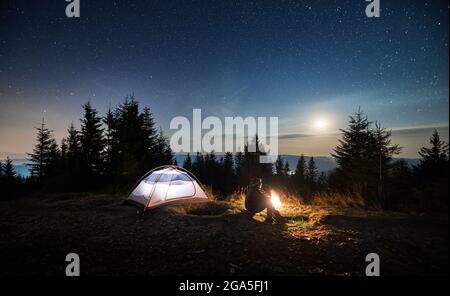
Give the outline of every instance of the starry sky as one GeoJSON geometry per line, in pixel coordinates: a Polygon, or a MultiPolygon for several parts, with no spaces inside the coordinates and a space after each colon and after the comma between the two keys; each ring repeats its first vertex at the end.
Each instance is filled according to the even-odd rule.
{"type": "Polygon", "coordinates": [[[169,120],[178,115],[192,117],[192,108],[201,108],[204,116],[278,116],[280,123],[280,151],[287,154],[328,155],[337,142],[339,128],[345,127],[349,115],[361,107],[370,118],[393,130],[393,140],[404,147],[403,157],[416,157],[419,147],[425,145],[432,128],[438,128],[444,138],[448,140],[449,104],[449,65],[448,42],[449,10],[448,1],[381,1],[381,18],[366,18],[364,0],[264,1],[231,1],[197,0],[169,1],[81,0],[81,18],[66,18],[64,0],[2,0],[0,6],[0,151],[22,153],[33,149],[34,128],[43,116],[60,141],[71,121],[79,125],[82,104],[89,100],[103,114],[109,107],[118,105],[126,95],[133,94],[142,104],[151,108],[159,125],[169,134],[169,120]]]}

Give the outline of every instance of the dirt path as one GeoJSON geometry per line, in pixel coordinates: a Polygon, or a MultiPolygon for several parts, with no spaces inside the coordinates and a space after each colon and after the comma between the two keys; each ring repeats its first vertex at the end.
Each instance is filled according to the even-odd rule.
{"type": "Polygon", "coordinates": [[[0,258],[2,265],[1,274],[41,274],[64,275],[66,253],[77,252],[81,258],[81,273],[87,275],[127,274],[132,275],[358,275],[364,275],[366,254],[374,252],[379,254],[381,259],[381,272],[385,275],[411,275],[448,274],[448,251],[449,247],[448,218],[365,212],[349,213],[325,212],[318,223],[309,223],[317,212],[313,209],[291,216],[283,223],[272,225],[261,222],[263,217],[250,218],[235,205],[226,203],[213,203],[205,208],[180,208],[164,209],[148,213],[141,219],[137,218],[134,208],[121,205],[121,198],[104,195],[70,195],[66,194],[30,198],[0,202],[0,258]]]}

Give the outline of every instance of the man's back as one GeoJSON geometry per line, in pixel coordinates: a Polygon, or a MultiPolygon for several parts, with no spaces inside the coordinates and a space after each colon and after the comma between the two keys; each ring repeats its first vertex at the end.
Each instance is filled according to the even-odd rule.
{"type": "Polygon", "coordinates": [[[252,213],[256,213],[261,211],[265,209],[266,207],[266,201],[267,199],[260,188],[251,186],[248,191],[246,195],[245,202],[245,206],[248,211],[252,213]]]}

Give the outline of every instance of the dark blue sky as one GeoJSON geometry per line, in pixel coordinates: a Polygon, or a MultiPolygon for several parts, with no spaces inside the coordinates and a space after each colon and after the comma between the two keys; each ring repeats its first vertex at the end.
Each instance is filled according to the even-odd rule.
{"type": "Polygon", "coordinates": [[[335,132],[346,125],[347,116],[361,106],[371,118],[396,131],[395,139],[408,148],[404,155],[413,157],[418,147],[426,143],[428,128],[439,126],[448,139],[449,90],[448,21],[449,6],[447,1],[381,1],[381,17],[369,19],[364,14],[366,4],[364,0],[341,1],[121,1],[81,0],[81,19],[70,19],[65,16],[65,1],[7,1],[1,1],[0,88],[0,151],[24,152],[31,150],[34,138],[33,127],[44,114],[49,125],[60,139],[71,120],[78,124],[82,103],[90,99],[101,112],[117,104],[128,94],[134,94],[142,104],[151,107],[159,124],[167,130],[171,117],[181,115],[190,116],[193,107],[202,108],[205,115],[228,116],[280,116],[280,134],[300,134],[281,143],[282,152],[326,155],[335,143],[335,132]],[[319,119],[328,124],[319,130],[316,125],[319,119]],[[301,135],[314,135],[313,139],[301,135]]]}

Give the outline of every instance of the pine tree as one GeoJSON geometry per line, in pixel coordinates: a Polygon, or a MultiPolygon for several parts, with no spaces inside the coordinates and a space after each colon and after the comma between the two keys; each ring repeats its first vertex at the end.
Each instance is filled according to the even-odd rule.
{"type": "Polygon", "coordinates": [[[183,168],[184,168],[189,171],[190,171],[194,170],[192,168],[192,160],[189,153],[188,153],[183,163],[183,168]]]}
{"type": "Polygon", "coordinates": [[[67,158],[68,147],[67,144],[67,140],[68,139],[64,138],[61,140],[60,149],[60,156],[61,160],[66,160],[67,158]]]}
{"type": "Polygon", "coordinates": [[[310,159],[308,163],[307,173],[306,177],[310,190],[313,191],[315,190],[316,181],[318,172],[317,173],[317,168],[314,159],[314,157],[310,157],[310,159]]]}
{"type": "Polygon", "coordinates": [[[236,185],[242,189],[247,184],[244,184],[244,156],[242,151],[238,151],[235,156],[234,163],[236,174],[236,185]]]}
{"type": "Polygon", "coordinates": [[[401,153],[401,147],[391,144],[391,131],[388,131],[377,123],[375,123],[375,127],[371,132],[372,137],[369,139],[368,152],[368,160],[369,166],[367,169],[368,173],[374,185],[370,190],[377,193],[378,203],[382,205],[386,210],[389,206],[388,196],[385,189],[389,170],[390,170],[393,155],[401,153]]]}
{"type": "Polygon", "coordinates": [[[118,125],[118,121],[116,116],[110,107],[107,112],[105,117],[103,118],[103,122],[106,126],[105,133],[105,172],[110,178],[113,177],[113,178],[117,176],[119,172],[119,160],[120,158],[119,153],[119,144],[118,125]]]}
{"type": "Polygon", "coordinates": [[[317,186],[320,191],[323,191],[327,189],[327,175],[323,172],[322,171],[319,175],[319,176],[316,183],[317,186]]]}
{"type": "Polygon", "coordinates": [[[50,144],[49,149],[48,158],[49,156],[49,161],[46,169],[48,177],[54,177],[58,175],[59,173],[59,167],[61,156],[60,150],[55,140],[53,139],[50,144]]]}
{"type": "Polygon", "coordinates": [[[172,164],[174,156],[170,146],[169,140],[166,138],[161,128],[157,137],[156,144],[157,149],[154,155],[158,158],[158,165],[163,165],[172,164]]]}
{"type": "Polygon", "coordinates": [[[372,129],[372,124],[360,109],[357,113],[350,117],[349,126],[347,130],[341,130],[343,138],[339,140],[339,144],[334,150],[333,156],[336,160],[338,167],[331,175],[330,183],[340,188],[334,188],[342,191],[363,196],[369,204],[380,204],[386,207],[388,204],[387,195],[385,191],[385,185],[393,155],[400,153],[401,149],[398,145],[391,144],[391,132],[383,128],[377,122],[372,129]]]}
{"type": "Polygon", "coordinates": [[[161,131],[158,133],[155,127],[153,116],[149,108],[145,108],[140,113],[140,106],[133,96],[125,98],[124,102],[113,112],[109,111],[105,119],[105,122],[107,126],[108,160],[111,164],[111,170],[116,175],[126,182],[131,182],[149,170],[161,165],[169,164],[173,164],[173,155],[167,140],[161,131]]]}
{"type": "Polygon", "coordinates": [[[244,148],[243,156],[240,165],[240,174],[239,178],[241,183],[244,187],[248,185],[251,179],[256,178],[262,178],[264,181],[271,177],[273,168],[271,163],[260,163],[260,157],[268,154],[262,149],[262,148],[259,142],[259,138],[257,134],[256,134],[251,143],[247,143],[244,148]]]}
{"type": "Polygon", "coordinates": [[[296,188],[297,192],[300,193],[305,193],[301,191],[304,191],[306,184],[306,162],[305,158],[303,154],[302,153],[296,165],[295,173],[293,178],[294,182],[294,186],[292,187],[296,188]]]}
{"type": "Polygon", "coordinates": [[[280,155],[278,155],[278,156],[275,163],[275,172],[278,177],[284,177],[285,175],[285,168],[284,161],[280,155]]]}
{"type": "Polygon", "coordinates": [[[72,122],[67,130],[67,137],[63,139],[63,143],[61,146],[61,157],[60,166],[61,184],[66,190],[70,190],[74,191],[82,189],[83,186],[80,186],[82,181],[83,176],[81,160],[81,151],[80,136],[79,131],[75,129],[73,122],[72,122]]]}
{"type": "Polygon", "coordinates": [[[17,175],[14,170],[14,166],[11,159],[8,157],[7,157],[4,165],[3,166],[3,171],[4,177],[7,183],[11,184],[17,181],[17,175]]]}
{"type": "MultiPolygon", "coordinates": [[[[332,155],[336,160],[339,170],[344,174],[343,179],[346,179],[352,183],[345,185],[352,187],[353,191],[358,187],[366,187],[364,175],[366,174],[366,170],[368,166],[367,159],[367,149],[370,136],[370,123],[360,108],[357,113],[350,117],[348,130],[341,129],[342,135],[342,139],[339,140],[339,145],[333,150],[335,151],[332,155]]],[[[365,192],[365,188],[361,188],[365,192]]]]}
{"type": "Polygon", "coordinates": [[[444,170],[446,165],[448,165],[449,157],[449,144],[441,140],[438,132],[439,131],[435,130],[430,138],[429,142],[431,146],[430,148],[426,147],[422,147],[419,152],[419,154],[422,158],[418,167],[429,170],[430,172],[434,171],[434,174],[441,174],[444,170]]]}
{"type": "Polygon", "coordinates": [[[290,166],[288,161],[286,160],[284,163],[283,172],[286,177],[289,176],[290,172],[290,166]]]}
{"type": "Polygon", "coordinates": [[[449,146],[446,142],[441,140],[439,133],[435,130],[429,140],[430,148],[426,147],[422,147],[419,152],[419,154],[422,158],[419,163],[414,169],[416,177],[417,183],[422,185],[427,186],[441,179],[448,179],[449,155],[449,146]]]}
{"type": "Polygon", "coordinates": [[[155,127],[155,125],[152,113],[151,113],[149,108],[145,107],[143,111],[142,116],[142,130],[144,142],[145,149],[152,153],[153,159],[150,156],[149,159],[150,161],[155,162],[154,156],[159,154],[161,152],[159,151],[152,151],[152,147],[155,147],[155,143],[159,140],[157,139],[162,135],[158,135],[158,133],[155,127]]]}
{"type": "Polygon", "coordinates": [[[104,155],[105,143],[103,135],[102,120],[97,111],[92,106],[90,102],[83,105],[84,115],[81,121],[81,131],[80,135],[81,153],[83,164],[83,169],[85,172],[85,177],[93,183],[92,176],[94,179],[103,173],[104,163],[104,155]]]}
{"type": "Polygon", "coordinates": [[[0,177],[0,183],[2,191],[2,196],[5,198],[11,198],[14,194],[18,187],[20,179],[17,175],[14,170],[14,165],[13,167],[12,161],[8,156],[5,161],[5,164],[0,165],[2,167],[0,177]]]}
{"type": "Polygon", "coordinates": [[[223,158],[222,165],[221,164],[222,170],[221,187],[222,193],[227,194],[233,193],[234,189],[235,180],[234,167],[233,156],[231,152],[227,152],[223,158]]]}
{"type": "Polygon", "coordinates": [[[68,137],[66,138],[67,152],[67,157],[75,162],[76,161],[78,161],[79,154],[81,153],[81,149],[80,138],[79,132],[75,129],[73,122],[72,122],[67,131],[68,133],[68,137]]]}
{"type": "Polygon", "coordinates": [[[36,128],[37,132],[37,136],[36,138],[37,142],[34,148],[32,153],[28,153],[30,158],[28,160],[32,163],[30,164],[31,170],[31,175],[41,181],[51,173],[52,168],[54,168],[56,159],[57,159],[56,154],[58,154],[56,142],[52,135],[52,131],[48,129],[45,125],[44,119],[42,119],[40,126],[36,128]]]}
{"type": "Polygon", "coordinates": [[[420,203],[420,207],[439,211],[448,212],[449,196],[449,144],[441,140],[439,133],[435,129],[429,141],[431,147],[424,147],[420,149],[419,154],[422,158],[419,164],[414,169],[414,175],[415,193],[420,203]]]}

